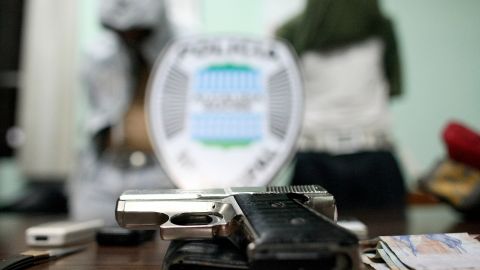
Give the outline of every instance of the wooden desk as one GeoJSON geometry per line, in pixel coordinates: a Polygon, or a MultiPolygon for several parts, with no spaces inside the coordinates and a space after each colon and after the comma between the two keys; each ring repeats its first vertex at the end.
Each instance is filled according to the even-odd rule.
{"type": "MultiPolygon", "coordinates": [[[[446,206],[442,205],[412,206],[403,215],[401,210],[377,211],[362,211],[340,212],[339,217],[355,217],[368,225],[370,236],[405,234],[456,232],[480,233],[480,221],[463,221],[460,216],[446,206]]],[[[99,246],[94,243],[90,244],[87,250],[47,263],[36,266],[29,269],[73,269],[77,270],[86,269],[161,269],[163,256],[169,243],[162,241],[157,236],[155,240],[137,247],[109,247],[99,246]]],[[[0,258],[16,254],[29,249],[25,244],[24,230],[30,226],[49,221],[59,220],[66,217],[62,216],[30,216],[11,214],[0,214],[0,258]]]]}

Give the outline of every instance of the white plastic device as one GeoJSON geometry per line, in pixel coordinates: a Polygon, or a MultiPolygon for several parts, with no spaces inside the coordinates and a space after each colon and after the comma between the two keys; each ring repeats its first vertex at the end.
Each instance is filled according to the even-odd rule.
{"type": "Polygon", "coordinates": [[[359,220],[354,219],[350,219],[346,220],[338,220],[336,224],[350,231],[356,235],[359,239],[359,240],[363,240],[368,239],[368,228],[365,223],[364,223],[359,220]]]}
{"type": "Polygon", "coordinates": [[[99,219],[83,221],[66,221],[52,222],[38,225],[31,227],[26,230],[26,239],[27,245],[34,246],[63,246],[93,240],[97,229],[101,228],[104,224],[103,220],[99,219]]]}

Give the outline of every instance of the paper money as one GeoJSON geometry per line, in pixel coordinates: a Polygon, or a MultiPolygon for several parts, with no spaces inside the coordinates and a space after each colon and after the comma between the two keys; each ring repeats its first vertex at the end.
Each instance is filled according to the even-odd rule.
{"type": "Polygon", "coordinates": [[[377,248],[377,252],[390,268],[390,269],[401,270],[409,270],[409,268],[402,263],[394,253],[384,242],[380,241],[377,248]]]}
{"type": "Polygon", "coordinates": [[[377,244],[375,250],[367,249],[362,255],[362,262],[366,265],[368,269],[383,270],[389,269],[400,270],[411,270],[404,265],[386,245],[386,244],[382,242],[377,240],[377,244]]]}
{"type": "Polygon", "coordinates": [[[366,253],[362,254],[362,262],[369,267],[366,268],[370,269],[381,270],[390,270],[390,268],[383,260],[378,260],[375,253],[366,253]]]}
{"type": "Polygon", "coordinates": [[[466,233],[455,233],[451,234],[436,234],[414,235],[392,236],[381,236],[378,250],[382,250],[378,253],[384,253],[382,257],[390,268],[405,269],[480,269],[480,242],[466,233]]]}

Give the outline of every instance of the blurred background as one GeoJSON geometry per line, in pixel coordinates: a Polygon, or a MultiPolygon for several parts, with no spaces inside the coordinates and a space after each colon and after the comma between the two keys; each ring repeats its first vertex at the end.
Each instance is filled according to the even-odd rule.
{"type": "MultiPolygon", "coordinates": [[[[2,0],[0,7],[0,205],[6,205],[20,196],[28,186],[39,184],[43,186],[60,186],[67,180],[75,165],[75,153],[87,143],[84,121],[86,114],[86,92],[80,82],[79,71],[85,49],[103,30],[99,22],[98,0],[71,1],[51,0],[2,0]]],[[[477,26],[480,25],[480,1],[474,0],[451,1],[447,0],[402,1],[380,0],[383,10],[394,21],[399,44],[404,80],[404,95],[392,102],[393,132],[409,190],[414,190],[418,179],[428,171],[445,153],[440,136],[442,129],[448,121],[456,119],[480,131],[480,32],[477,26]]],[[[273,36],[275,29],[291,17],[301,11],[305,4],[304,0],[169,0],[168,5],[168,16],[180,33],[186,34],[205,33],[239,33],[260,36],[273,36]]]]}

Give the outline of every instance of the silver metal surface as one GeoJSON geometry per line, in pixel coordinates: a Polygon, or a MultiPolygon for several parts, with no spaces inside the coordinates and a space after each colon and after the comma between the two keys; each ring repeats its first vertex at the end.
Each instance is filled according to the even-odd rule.
{"type": "Polygon", "coordinates": [[[194,239],[211,238],[215,236],[230,236],[237,228],[238,220],[243,214],[233,196],[237,194],[281,194],[286,193],[302,195],[303,202],[313,210],[335,221],[336,217],[336,209],[333,196],[317,185],[309,186],[275,187],[253,187],[195,190],[168,189],[164,190],[137,190],[127,191],[122,194],[117,202],[116,213],[116,220],[120,226],[132,229],[155,229],[160,228],[160,234],[163,239],[168,240],[189,238],[194,239]]]}
{"type": "Polygon", "coordinates": [[[167,240],[187,238],[201,239],[202,238],[211,238],[215,236],[228,236],[232,231],[232,226],[235,226],[233,219],[240,211],[233,197],[228,197],[218,200],[195,200],[191,201],[179,199],[175,200],[170,199],[164,200],[119,200],[117,204],[116,217],[118,224],[123,227],[133,229],[155,229],[160,228],[160,234],[163,239],[167,240]]]}

